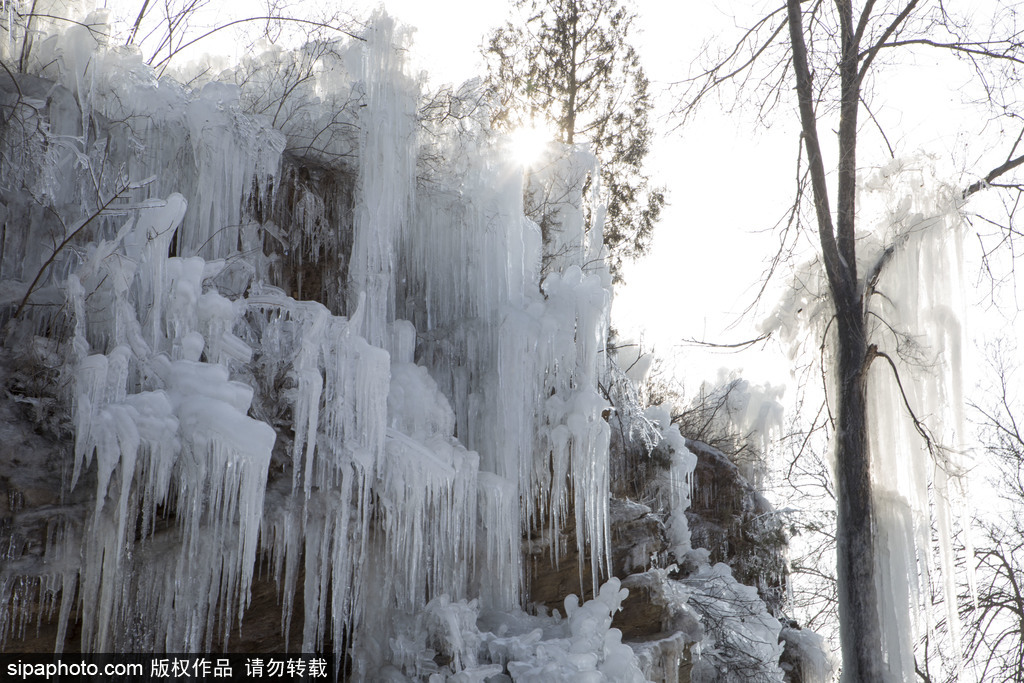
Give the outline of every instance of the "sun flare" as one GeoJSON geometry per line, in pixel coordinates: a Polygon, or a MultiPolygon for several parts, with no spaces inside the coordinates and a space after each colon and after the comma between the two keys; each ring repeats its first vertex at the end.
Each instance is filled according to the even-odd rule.
{"type": "Polygon", "coordinates": [[[510,149],[516,161],[525,168],[531,167],[541,159],[548,146],[555,138],[553,130],[548,126],[541,124],[529,124],[516,129],[509,136],[510,149]]]}

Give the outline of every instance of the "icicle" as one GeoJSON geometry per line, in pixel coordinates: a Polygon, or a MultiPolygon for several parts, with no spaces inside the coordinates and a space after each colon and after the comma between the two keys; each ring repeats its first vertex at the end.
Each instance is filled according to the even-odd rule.
{"type": "Polygon", "coordinates": [[[518,606],[523,588],[523,578],[520,545],[520,504],[515,483],[490,472],[481,471],[477,478],[479,490],[477,496],[481,534],[476,545],[481,548],[476,573],[480,585],[478,593],[484,603],[496,609],[512,609],[518,606]]]}
{"type": "Polygon", "coordinates": [[[697,464],[697,458],[686,446],[685,440],[679,432],[678,426],[672,424],[671,416],[667,408],[660,405],[649,407],[645,412],[645,417],[658,428],[659,440],[656,448],[668,455],[670,465],[665,479],[656,485],[656,493],[662,508],[668,511],[667,530],[670,552],[680,561],[691,549],[691,542],[690,532],[685,512],[690,507],[693,487],[693,473],[697,464]]]}
{"type": "MultiPolygon", "coordinates": [[[[600,262],[602,214],[595,181],[584,198],[580,178],[598,176],[592,155],[572,148],[552,167],[568,194],[556,209],[565,232],[551,244],[565,252],[546,260],[540,228],[522,215],[522,169],[505,158],[482,109],[469,109],[445,120],[417,120],[419,88],[404,66],[405,32],[385,16],[376,16],[363,44],[333,44],[289,106],[288,141],[316,144],[320,123],[358,123],[360,140],[341,135],[306,153],[324,165],[346,156],[358,178],[354,197],[330,198],[296,187],[288,233],[269,223],[257,226],[254,206],[278,190],[284,135],[239,107],[258,95],[215,81],[195,93],[155,75],[137,56],[84,51],[64,67],[67,90],[54,88],[51,123],[67,143],[48,138],[36,184],[57,205],[94,205],[95,188],[62,175],[73,157],[86,165],[98,162],[79,129],[84,122],[109,135],[109,147],[132,176],[125,188],[101,188],[101,197],[123,195],[97,223],[94,241],[66,259],[64,291],[75,319],[69,363],[76,435],[73,479],[96,475],[79,575],[62,574],[64,620],[78,581],[84,648],[187,651],[226,646],[248,603],[259,542],[282,588],[282,623],[290,626],[296,591],[303,592],[303,651],[349,644],[356,676],[371,678],[393,665],[416,677],[440,673],[427,647],[450,654],[455,680],[485,680],[521,653],[521,671],[554,663],[559,673],[608,680],[635,680],[634,660],[609,622],[625,594],[613,580],[565,623],[543,622],[553,639],[528,631],[506,650],[491,639],[502,665],[481,663],[485,637],[476,627],[477,610],[505,609],[511,620],[530,618],[514,611],[524,597],[521,544],[524,533],[546,528],[556,560],[563,530],[574,525],[584,583],[596,590],[609,571],[607,402],[598,391],[608,330],[609,278],[600,262]],[[335,274],[326,303],[297,301],[266,282],[272,273],[261,237],[304,255],[328,252],[349,270],[335,274]],[[290,454],[291,477],[269,473],[277,427],[290,454]],[[329,224],[330,201],[353,213],[354,226],[329,224]],[[331,101],[360,96],[352,114],[332,110],[331,101]],[[109,124],[92,113],[134,125],[109,124]]],[[[470,83],[450,105],[457,110],[479,94],[470,83]]],[[[677,477],[687,477],[681,449],[677,477]]],[[[46,259],[30,248],[31,265],[46,259]]]]}

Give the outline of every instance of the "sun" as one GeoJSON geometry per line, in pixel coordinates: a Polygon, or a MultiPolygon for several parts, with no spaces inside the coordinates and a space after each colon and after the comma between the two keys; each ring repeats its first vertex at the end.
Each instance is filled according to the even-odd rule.
{"type": "Polygon", "coordinates": [[[550,143],[556,139],[552,127],[542,124],[532,123],[520,127],[512,131],[508,137],[509,148],[515,160],[526,170],[541,160],[550,143]]]}

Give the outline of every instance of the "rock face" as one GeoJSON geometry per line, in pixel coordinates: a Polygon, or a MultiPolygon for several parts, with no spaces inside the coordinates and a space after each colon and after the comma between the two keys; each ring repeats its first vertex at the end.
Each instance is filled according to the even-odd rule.
{"type": "MultiPolygon", "coordinates": [[[[669,548],[662,516],[643,504],[613,497],[610,501],[611,558],[613,575],[621,579],[630,593],[613,619],[612,626],[621,631],[623,642],[631,646],[639,655],[645,675],[653,681],[690,681],[689,672],[692,665],[689,650],[694,643],[700,641],[701,627],[695,616],[680,604],[675,604],[649,583],[637,578],[646,576],[649,566],[665,559],[669,548]]],[[[528,598],[534,610],[562,613],[564,595],[575,594],[591,598],[589,562],[581,564],[577,553],[573,526],[568,526],[559,544],[567,550],[554,563],[547,544],[525,543],[528,566],[528,598]]]]}
{"type": "MultiPolygon", "coordinates": [[[[564,597],[571,593],[589,600],[592,596],[589,563],[581,563],[577,549],[574,524],[571,520],[563,530],[558,544],[563,550],[557,558],[551,557],[550,544],[533,541],[524,543],[524,552],[528,565],[529,602],[549,610],[561,609],[564,597]]],[[[647,506],[630,500],[611,498],[609,502],[612,576],[623,579],[636,571],[643,571],[652,564],[652,557],[655,563],[664,558],[668,547],[663,520],[647,506]]]]}
{"type": "MultiPolygon", "coordinates": [[[[670,554],[665,522],[666,511],[624,498],[610,499],[611,570],[631,592],[612,622],[645,665],[645,673],[655,681],[689,681],[694,664],[690,649],[697,643],[708,642],[701,614],[687,603],[700,588],[698,569],[709,561],[730,564],[737,579],[744,570],[756,586],[755,568],[774,565],[780,547],[762,545],[763,532],[753,524],[771,513],[771,508],[747,483],[724,454],[700,442],[688,441],[686,446],[697,456],[693,500],[688,516],[694,546],[706,548],[680,558],[670,554]],[[657,568],[677,564],[672,571],[657,568]]],[[[13,400],[10,393],[0,403],[0,433],[10,448],[0,448],[0,535],[7,557],[43,566],[46,544],[62,527],[61,521],[87,512],[86,496],[63,500],[59,454],[70,447],[70,442],[38,432],[39,401],[13,400]],[[26,462],[44,463],[35,467],[25,467],[26,462]]],[[[592,599],[589,563],[580,564],[571,517],[558,542],[563,551],[555,563],[550,552],[551,543],[524,540],[529,602],[551,613],[562,610],[565,596],[572,593],[592,599]]],[[[281,631],[281,591],[265,562],[261,562],[253,583],[252,601],[239,628],[233,629],[226,649],[239,652],[282,651],[302,642],[301,621],[293,618],[287,641],[281,631]]],[[[21,604],[17,617],[6,612],[7,651],[52,652],[58,634],[53,589],[42,578],[39,582],[4,583],[1,605],[21,604]]],[[[71,653],[81,648],[76,606],[72,611],[63,649],[71,653]]],[[[787,681],[801,681],[799,651],[788,648],[783,660],[787,681]]],[[[10,375],[9,363],[0,363],[8,386],[21,386],[10,375]]],[[[302,591],[293,596],[295,615],[302,614],[302,591]]]]}
{"type": "MultiPolygon", "coordinates": [[[[784,654],[777,615],[784,592],[784,558],[785,538],[769,503],[752,487],[722,452],[701,442],[688,440],[685,445],[696,458],[692,500],[688,514],[693,550],[681,552],[670,544],[666,522],[672,513],[650,493],[664,475],[670,460],[656,451],[642,467],[618,468],[619,476],[632,471],[630,481],[613,481],[612,490],[644,493],[654,507],[619,496],[610,500],[611,571],[630,592],[612,623],[640,658],[645,674],[653,681],[690,681],[696,663],[690,650],[699,643],[704,654],[695,675],[699,681],[726,680],[713,672],[721,668],[758,673],[764,680],[799,681],[800,654],[791,649],[784,654]]],[[[536,607],[549,611],[560,611],[562,595],[588,591],[590,564],[581,567],[575,548],[574,529],[567,526],[559,544],[566,550],[554,564],[545,544],[525,543],[529,565],[527,594],[536,607]]]]}
{"type": "Polygon", "coordinates": [[[771,613],[780,617],[785,596],[786,566],[785,555],[786,539],[782,525],[769,502],[756,491],[724,453],[702,442],[687,439],[687,447],[698,457],[694,474],[694,494],[687,516],[694,546],[709,550],[711,563],[723,562],[731,567],[735,578],[742,583],[756,587],[771,613]]]}
{"type": "MultiPolygon", "coordinates": [[[[81,652],[81,626],[77,599],[69,599],[70,612],[66,634],[59,634],[60,583],[54,583],[51,575],[62,568],[53,566],[63,540],[74,543],[75,521],[91,512],[87,493],[96,483],[87,481],[69,496],[64,479],[67,475],[61,467],[73,445],[69,439],[56,437],[52,429],[61,422],[58,415],[40,412],[53,406],[46,396],[27,397],[20,391],[32,391],[25,385],[25,367],[13,368],[9,352],[0,352],[0,385],[8,389],[0,400],[0,562],[4,570],[0,576],[0,651],[26,653],[53,653],[59,637],[64,652],[81,652]]],[[[217,649],[235,652],[282,652],[302,641],[301,621],[293,618],[287,640],[281,631],[281,593],[265,561],[254,580],[250,606],[240,627],[232,631],[226,649],[219,643],[217,649]]],[[[302,614],[301,591],[295,597],[297,614],[302,614]]],[[[76,562],[77,549],[65,561],[76,562]]]]}

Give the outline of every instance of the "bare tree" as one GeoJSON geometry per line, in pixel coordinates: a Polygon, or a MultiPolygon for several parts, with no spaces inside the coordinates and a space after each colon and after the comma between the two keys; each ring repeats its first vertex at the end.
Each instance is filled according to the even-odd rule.
{"type": "Polygon", "coordinates": [[[1000,501],[999,520],[980,519],[981,535],[975,551],[977,586],[976,596],[965,595],[961,602],[961,613],[969,627],[966,632],[965,653],[976,665],[978,680],[1006,683],[1024,680],[1024,435],[1019,403],[1012,391],[1014,368],[1006,357],[1006,350],[997,346],[989,350],[997,383],[986,404],[975,404],[984,451],[994,469],[993,484],[1000,501]]]}
{"type": "MultiPolygon", "coordinates": [[[[858,232],[857,197],[858,154],[865,141],[862,113],[871,120],[871,86],[883,65],[897,61],[900,51],[927,49],[947,50],[969,61],[986,87],[987,101],[997,108],[1008,94],[1001,86],[1008,67],[1022,64],[1016,6],[1006,8],[1001,21],[990,33],[976,35],[970,21],[952,16],[942,1],[904,0],[889,2],[841,0],[788,0],[756,21],[729,50],[687,83],[688,89],[680,113],[684,115],[723,85],[747,87],[754,95],[759,116],[769,116],[795,85],[802,152],[806,157],[800,178],[811,186],[806,196],[812,203],[817,244],[827,280],[827,295],[834,317],[830,326],[834,337],[830,371],[836,390],[835,421],[838,590],[844,681],[879,681],[888,679],[880,622],[880,608],[876,580],[876,513],[873,500],[868,416],[869,368],[878,358],[895,373],[897,366],[872,336],[879,327],[873,323],[880,283],[894,255],[906,243],[897,238],[865,264],[858,232]],[[836,136],[834,169],[827,171],[821,133],[834,125],[836,136]]],[[[1006,177],[1024,161],[1015,142],[1004,161],[962,190],[964,199],[1006,177]]],[[[904,393],[904,406],[922,437],[935,446],[904,393]]],[[[1018,182],[1002,183],[1016,189],[1018,182]]]]}

